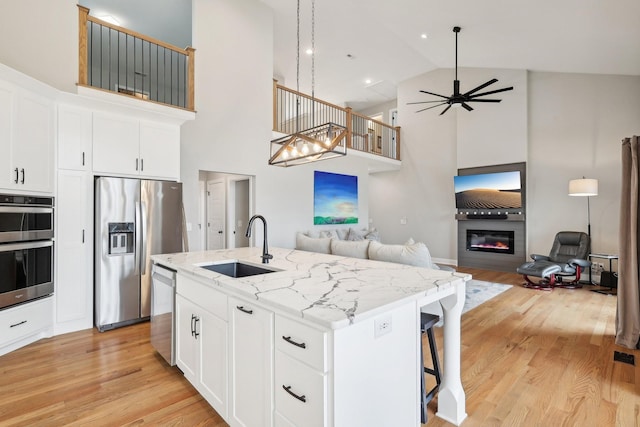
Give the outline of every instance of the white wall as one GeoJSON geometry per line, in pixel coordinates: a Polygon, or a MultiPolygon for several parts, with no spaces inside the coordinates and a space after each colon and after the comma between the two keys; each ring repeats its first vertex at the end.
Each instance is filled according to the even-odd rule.
{"type": "Polygon", "coordinates": [[[583,197],[571,197],[567,196],[569,180],[584,177],[599,179],[599,195],[591,198],[592,252],[619,254],[618,245],[621,166],[621,139],[640,133],[640,76],[624,76],[530,72],[530,86],[529,109],[530,146],[528,154],[529,190],[528,218],[530,251],[547,254],[556,231],[567,230],[587,231],[587,200],[583,197]]]}
{"type": "Polygon", "coordinates": [[[12,68],[63,91],[75,93],[78,76],[78,9],[74,0],[31,0],[9,1],[1,1],[0,12],[0,62],[12,68]]]}
{"type": "MultiPolygon", "coordinates": [[[[313,170],[320,170],[359,176],[359,211],[360,225],[366,226],[368,219],[368,179],[366,163],[361,159],[349,157],[306,165],[287,168],[268,166],[269,142],[272,138],[272,125],[273,19],[271,9],[258,0],[193,0],[193,41],[196,48],[196,119],[182,126],[181,178],[184,183],[184,198],[187,221],[196,224],[198,220],[198,171],[202,170],[255,176],[255,213],[261,214],[268,220],[269,242],[272,246],[293,247],[295,243],[295,231],[313,228],[313,170]]],[[[200,245],[195,230],[189,234],[190,248],[197,251],[200,245]]],[[[257,227],[254,235],[259,246],[261,240],[261,227],[257,227]]]]}

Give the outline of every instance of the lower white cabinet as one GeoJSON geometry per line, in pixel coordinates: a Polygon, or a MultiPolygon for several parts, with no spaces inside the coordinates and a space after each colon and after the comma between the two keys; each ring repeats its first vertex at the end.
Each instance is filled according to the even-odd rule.
{"type": "Polygon", "coordinates": [[[229,298],[229,307],[231,338],[231,410],[229,423],[233,426],[271,426],[273,422],[273,347],[274,313],[264,309],[251,302],[236,298],[229,298]]]}
{"type": "Polygon", "coordinates": [[[52,336],[53,297],[46,297],[34,301],[5,309],[0,311],[0,356],[23,346],[36,341],[41,338],[52,336]]]}
{"type": "Polygon", "coordinates": [[[227,360],[228,348],[227,343],[226,296],[215,290],[178,275],[178,292],[176,296],[176,364],[183,372],[185,376],[199,392],[224,419],[227,415],[228,365],[227,360]],[[217,312],[216,302],[225,300],[224,312],[217,312]],[[190,288],[184,293],[195,300],[188,299],[180,293],[184,288],[190,288]],[[197,286],[194,291],[192,284],[197,286]]]}

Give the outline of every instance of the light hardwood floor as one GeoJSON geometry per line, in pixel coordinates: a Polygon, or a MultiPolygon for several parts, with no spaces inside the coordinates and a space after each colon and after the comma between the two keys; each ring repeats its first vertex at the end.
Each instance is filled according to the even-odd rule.
{"type": "MultiPolygon", "coordinates": [[[[586,289],[574,290],[536,291],[520,287],[520,277],[514,274],[465,269],[477,279],[517,285],[464,315],[462,321],[462,381],[466,392],[468,417],[463,426],[640,426],[640,372],[637,367],[613,361],[613,350],[634,354],[640,364],[640,352],[614,346],[615,297],[590,292],[586,289]]],[[[145,323],[103,333],[87,330],[46,339],[0,357],[0,425],[22,426],[99,425],[226,426],[224,422],[197,393],[176,368],[169,368],[148,343],[149,324],[145,323]]],[[[429,405],[429,427],[451,425],[433,415],[437,405],[437,396],[429,405]]],[[[441,345],[441,329],[436,327],[436,335],[441,345]]]]}

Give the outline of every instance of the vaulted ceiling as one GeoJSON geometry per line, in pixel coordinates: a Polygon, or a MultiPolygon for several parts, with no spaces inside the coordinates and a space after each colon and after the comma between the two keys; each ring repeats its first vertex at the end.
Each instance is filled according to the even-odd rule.
{"type": "MultiPolygon", "coordinates": [[[[453,26],[463,27],[459,37],[459,67],[502,68],[560,72],[640,75],[640,0],[565,0],[547,1],[525,0],[399,0],[317,0],[315,6],[315,91],[318,98],[359,109],[395,98],[397,83],[436,68],[454,68],[454,40],[453,26]]],[[[93,12],[114,7],[127,17],[122,25],[181,46],[190,43],[191,0],[82,0],[93,12]]],[[[274,76],[288,87],[296,88],[296,0],[261,0],[274,10],[274,76]]],[[[300,89],[308,94],[311,90],[311,57],[304,52],[311,44],[311,0],[301,0],[301,18],[300,89]]]]}

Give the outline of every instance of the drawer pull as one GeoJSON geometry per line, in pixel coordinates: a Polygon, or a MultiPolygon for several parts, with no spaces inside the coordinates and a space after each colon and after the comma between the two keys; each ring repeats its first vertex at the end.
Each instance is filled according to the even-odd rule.
{"type": "Polygon", "coordinates": [[[306,396],[304,395],[300,396],[291,391],[291,386],[288,386],[282,385],[282,388],[288,393],[295,398],[303,402],[304,403],[306,403],[306,396]]]}
{"type": "Polygon", "coordinates": [[[282,339],[291,344],[300,348],[306,349],[306,344],[304,343],[298,343],[292,340],[290,336],[282,336],[282,339]]]}
{"type": "Polygon", "coordinates": [[[236,306],[237,309],[247,314],[253,314],[253,310],[249,309],[245,309],[244,306],[236,306]]]}
{"type": "Polygon", "coordinates": [[[10,325],[10,328],[16,327],[21,325],[27,323],[27,320],[24,320],[20,322],[15,324],[10,325]]]}

